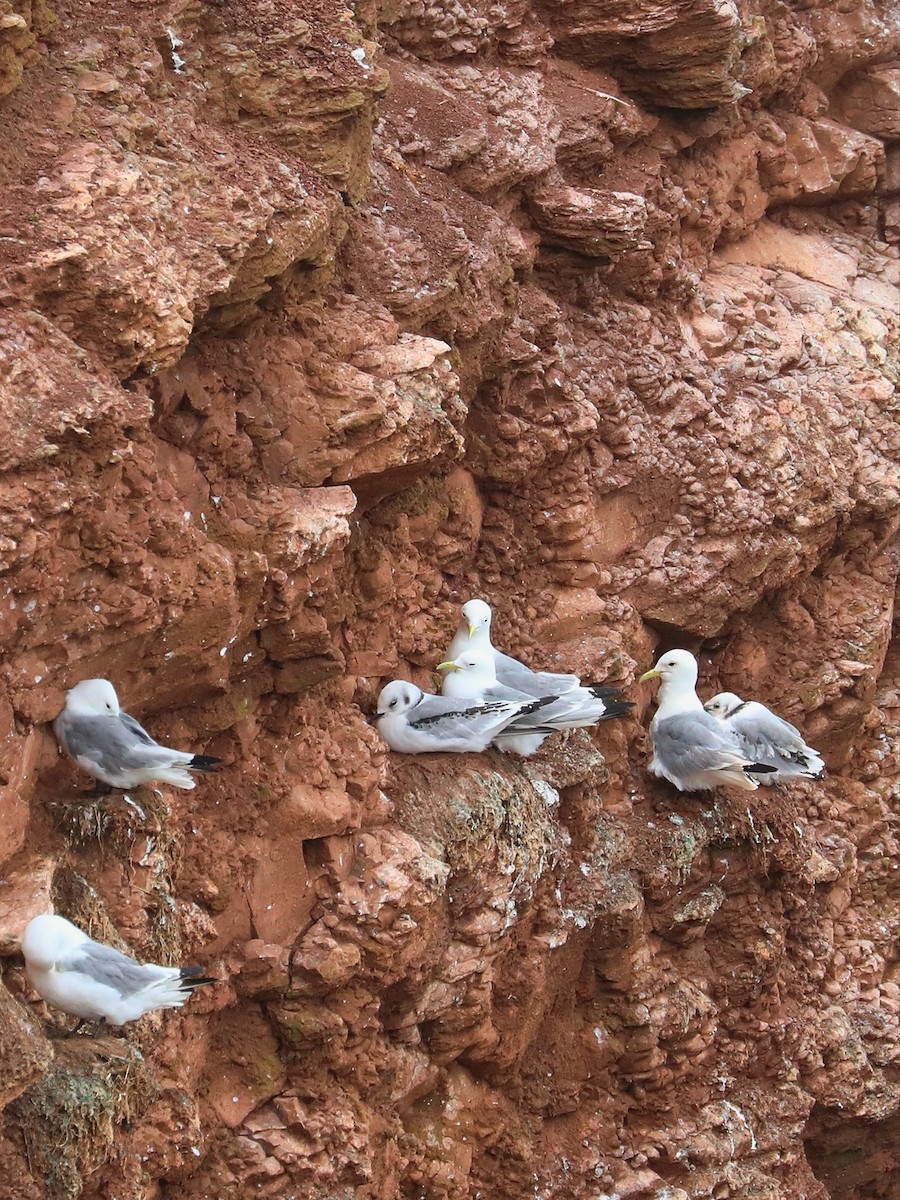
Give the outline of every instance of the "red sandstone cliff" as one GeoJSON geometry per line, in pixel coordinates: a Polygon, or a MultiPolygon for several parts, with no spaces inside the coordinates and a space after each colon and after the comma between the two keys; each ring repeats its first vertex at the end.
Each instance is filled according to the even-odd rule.
{"type": "Polygon", "coordinates": [[[883,1199],[897,1196],[900,1079],[897,790],[900,665],[889,655],[899,506],[895,406],[900,77],[886,3],[606,4],[603,0],[294,5],[282,0],[0,0],[0,965],[0,1197],[19,1200],[342,1200],[883,1199]],[[628,683],[664,643],[700,652],[704,695],[726,686],[770,702],[826,754],[827,781],[741,797],[681,798],[646,777],[645,691],[634,719],[548,745],[539,758],[390,758],[363,718],[383,680],[403,672],[427,684],[465,599],[479,593],[496,604],[498,642],[542,665],[628,683]],[[210,964],[223,983],[115,1038],[54,1043],[15,949],[22,925],[52,899],[58,910],[144,957],[210,964]],[[47,726],[69,685],[102,674],[157,737],[228,760],[193,792],[84,801],[85,778],[59,757],[47,726]]]}

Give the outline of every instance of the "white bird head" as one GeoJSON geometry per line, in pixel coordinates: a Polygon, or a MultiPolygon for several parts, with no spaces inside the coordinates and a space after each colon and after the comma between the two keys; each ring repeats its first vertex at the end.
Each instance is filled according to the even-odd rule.
{"type": "Polygon", "coordinates": [[[486,602],[477,597],[466,602],[461,608],[462,620],[459,628],[468,630],[469,639],[474,639],[479,635],[489,641],[490,628],[492,617],[492,610],[486,602]]]}
{"type": "Polygon", "coordinates": [[[733,693],[724,692],[716,695],[704,704],[705,711],[718,718],[726,716],[736,708],[741,706],[743,702],[740,697],[733,693]]]}
{"type": "Polygon", "coordinates": [[[695,657],[688,651],[681,649],[673,649],[660,656],[655,666],[641,676],[638,683],[658,678],[662,680],[663,685],[669,685],[679,690],[694,689],[698,675],[698,666],[695,657]]]}
{"type": "Polygon", "coordinates": [[[27,964],[35,967],[40,970],[48,970],[67,952],[86,941],[90,940],[88,936],[65,918],[54,914],[45,914],[34,917],[26,926],[22,939],[21,948],[27,964]]]}
{"type": "Polygon", "coordinates": [[[475,695],[497,683],[493,653],[488,649],[473,647],[468,648],[455,659],[438,664],[438,670],[454,673],[457,683],[458,694],[475,695]],[[463,684],[465,689],[459,691],[463,684]]]}
{"type": "Polygon", "coordinates": [[[415,685],[403,680],[395,680],[385,686],[379,694],[376,712],[371,719],[373,722],[389,714],[394,714],[398,715],[408,711],[420,702],[424,694],[422,690],[415,685]]]}
{"type": "Polygon", "coordinates": [[[104,679],[88,679],[77,684],[67,693],[66,708],[71,712],[87,715],[118,716],[121,711],[117,695],[112,683],[104,679]]]}

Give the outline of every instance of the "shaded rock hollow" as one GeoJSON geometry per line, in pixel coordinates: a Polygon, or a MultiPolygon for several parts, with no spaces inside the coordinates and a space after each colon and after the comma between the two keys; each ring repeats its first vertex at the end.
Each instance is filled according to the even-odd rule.
{"type": "Polygon", "coordinates": [[[0,1196],[29,1200],[448,1198],[867,1200],[896,1194],[898,1073],[897,643],[892,624],[897,571],[897,50],[887,5],[568,3],[290,5],[277,0],[46,4],[0,0],[0,421],[0,1044],[3,1061],[0,1196]],[[464,600],[476,593],[495,604],[498,641],[536,664],[626,684],[671,644],[698,652],[703,695],[727,688],[758,697],[804,728],[831,768],[826,782],[740,797],[681,798],[646,777],[646,692],[633,719],[550,743],[538,758],[390,758],[363,719],[384,679],[402,674],[428,686],[464,600]],[[26,920],[51,904],[104,939],[164,961],[203,961],[222,978],[181,1012],[152,1016],[117,1038],[54,1044],[43,1031],[61,1023],[29,992],[15,945],[26,920]],[[161,739],[224,757],[227,767],[193,791],[84,800],[85,779],[59,757],[47,725],[74,681],[109,676],[125,702],[161,739]]]}

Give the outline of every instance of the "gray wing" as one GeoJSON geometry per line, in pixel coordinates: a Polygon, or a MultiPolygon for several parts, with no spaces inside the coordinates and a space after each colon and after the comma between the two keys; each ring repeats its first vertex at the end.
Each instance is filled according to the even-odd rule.
{"type": "Polygon", "coordinates": [[[762,705],[757,705],[752,711],[738,710],[727,722],[726,728],[732,730],[743,750],[755,762],[774,766],[784,771],[787,778],[792,774],[806,774],[815,775],[825,767],[823,761],[816,751],[807,746],[800,731],[762,705]]]}
{"type": "Polygon", "coordinates": [[[130,996],[146,987],[153,978],[165,974],[165,969],[151,965],[142,965],[113,947],[90,941],[77,947],[57,965],[57,970],[79,972],[102,984],[114,989],[123,997],[130,996]]]}
{"type": "MultiPolygon", "coordinates": [[[[456,699],[440,696],[426,696],[407,716],[410,728],[447,739],[485,736],[506,726],[517,727],[521,718],[530,718],[531,713],[543,709],[551,698],[533,698],[520,695],[515,701],[487,697],[456,699]]],[[[533,729],[530,720],[526,728],[533,729]]]]}
{"type": "Polygon", "coordinates": [[[124,712],[120,712],[119,719],[124,726],[129,730],[141,741],[147,745],[154,746],[159,745],[155,741],[139,723],[131,715],[124,712]]]}
{"type": "Polygon", "coordinates": [[[422,713],[425,702],[416,706],[414,719],[407,720],[413,730],[432,735],[438,739],[449,742],[453,740],[484,739],[510,720],[516,711],[515,707],[505,702],[480,702],[469,700],[446,700],[446,709],[440,713],[435,706],[429,705],[429,711],[422,713]]]}
{"type": "Polygon", "coordinates": [[[495,669],[499,683],[532,696],[558,695],[581,685],[578,675],[534,671],[518,660],[495,649],[494,653],[495,669]]]}
{"type": "Polygon", "coordinates": [[[56,725],[67,751],[76,760],[84,759],[108,774],[116,776],[125,771],[139,770],[164,763],[171,765],[182,753],[159,746],[127,713],[118,716],[84,716],[59,718],[56,725]]]}
{"type": "Polygon", "coordinates": [[[444,718],[463,713],[473,713],[483,706],[483,702],[477,698],[454,699],[454,698],[426,694],[407,714],[408,725],[413,728],[429,728],[444,718]]]}
{"type": "Polygon", "coordinates": [[[781,753],[785,751],[802,751],[807,749],[803,738],[799,731],[792,725],[762,706],[759,707],[763,710],[749,713],[739,709],[734,716],[728,719],[727,726],[746,744],[766,748],[772,753],[781,753]]]}
{"type": "MultiPolygon", "coordinates": [[[[544,701],[540,706],[521,713],[514,719],[511,728],[518,730],[540,727],[554,729],[557,724],[563,727],[570,718],[573,722],[579,716],[584,704],[580,695],[570,698],[571,693],[565,693],[561,696],[556,692],[536,691],[530,694],[505,685],[498,682],[483,693],[486,699],[506,700],[517,703],[539,700],[544,701]]],[[[593,697],[585,693],[588,700],[593,702],[593,697]]]]}
{"type": "Polygon", "coordinates": [[[670,717],[660,722],[651,732],[654,750],[658,759],[677,777],[686,778],[703,771],[720,769],[725,766],[742,764],[743,755],[737,744],[709,713],[692,712],[670,717]]]}

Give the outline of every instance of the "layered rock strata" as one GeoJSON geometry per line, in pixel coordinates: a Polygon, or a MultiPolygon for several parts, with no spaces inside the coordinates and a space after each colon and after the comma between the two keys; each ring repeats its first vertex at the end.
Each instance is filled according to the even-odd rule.
{"type": "Polygon", "coordinates": [[[897,280],[900,73],[888,7],[879,5],[525,3],[286,4],[278,0],[53,4],[0,0],[0,949],[1,1197],[35,1200],[434,1198],[888,1200],[900,1159],[892,1133],[900,1100],[897,777],[900,682],[892,615],[898,567],[897,280]],[[494,603],[497,641],[534,664],[628,685],[668,645],[698,653],[703,696],[725,688],[763,700],[802,728],[830,766],[827,780],[753,795],[680,796],[646,776],[648,693],[631,687],[635,718],[549,742],[538,757],[391,757],[363,719],[384,680],[401,674],[427,687],[468,596],[494,603]],[[26,921],[51,905],[104,939],[159,961],[201,961],[222,980],[179,1012],[152,1016],[112,1038],[48,1041],[66,1023],[29,990],[16,945],[26,921]],[[195,791],[85,797],[88,780],[59,756],[48,727],[69,685],[104,675],[157,738],[226,759],[195,791]]]}

